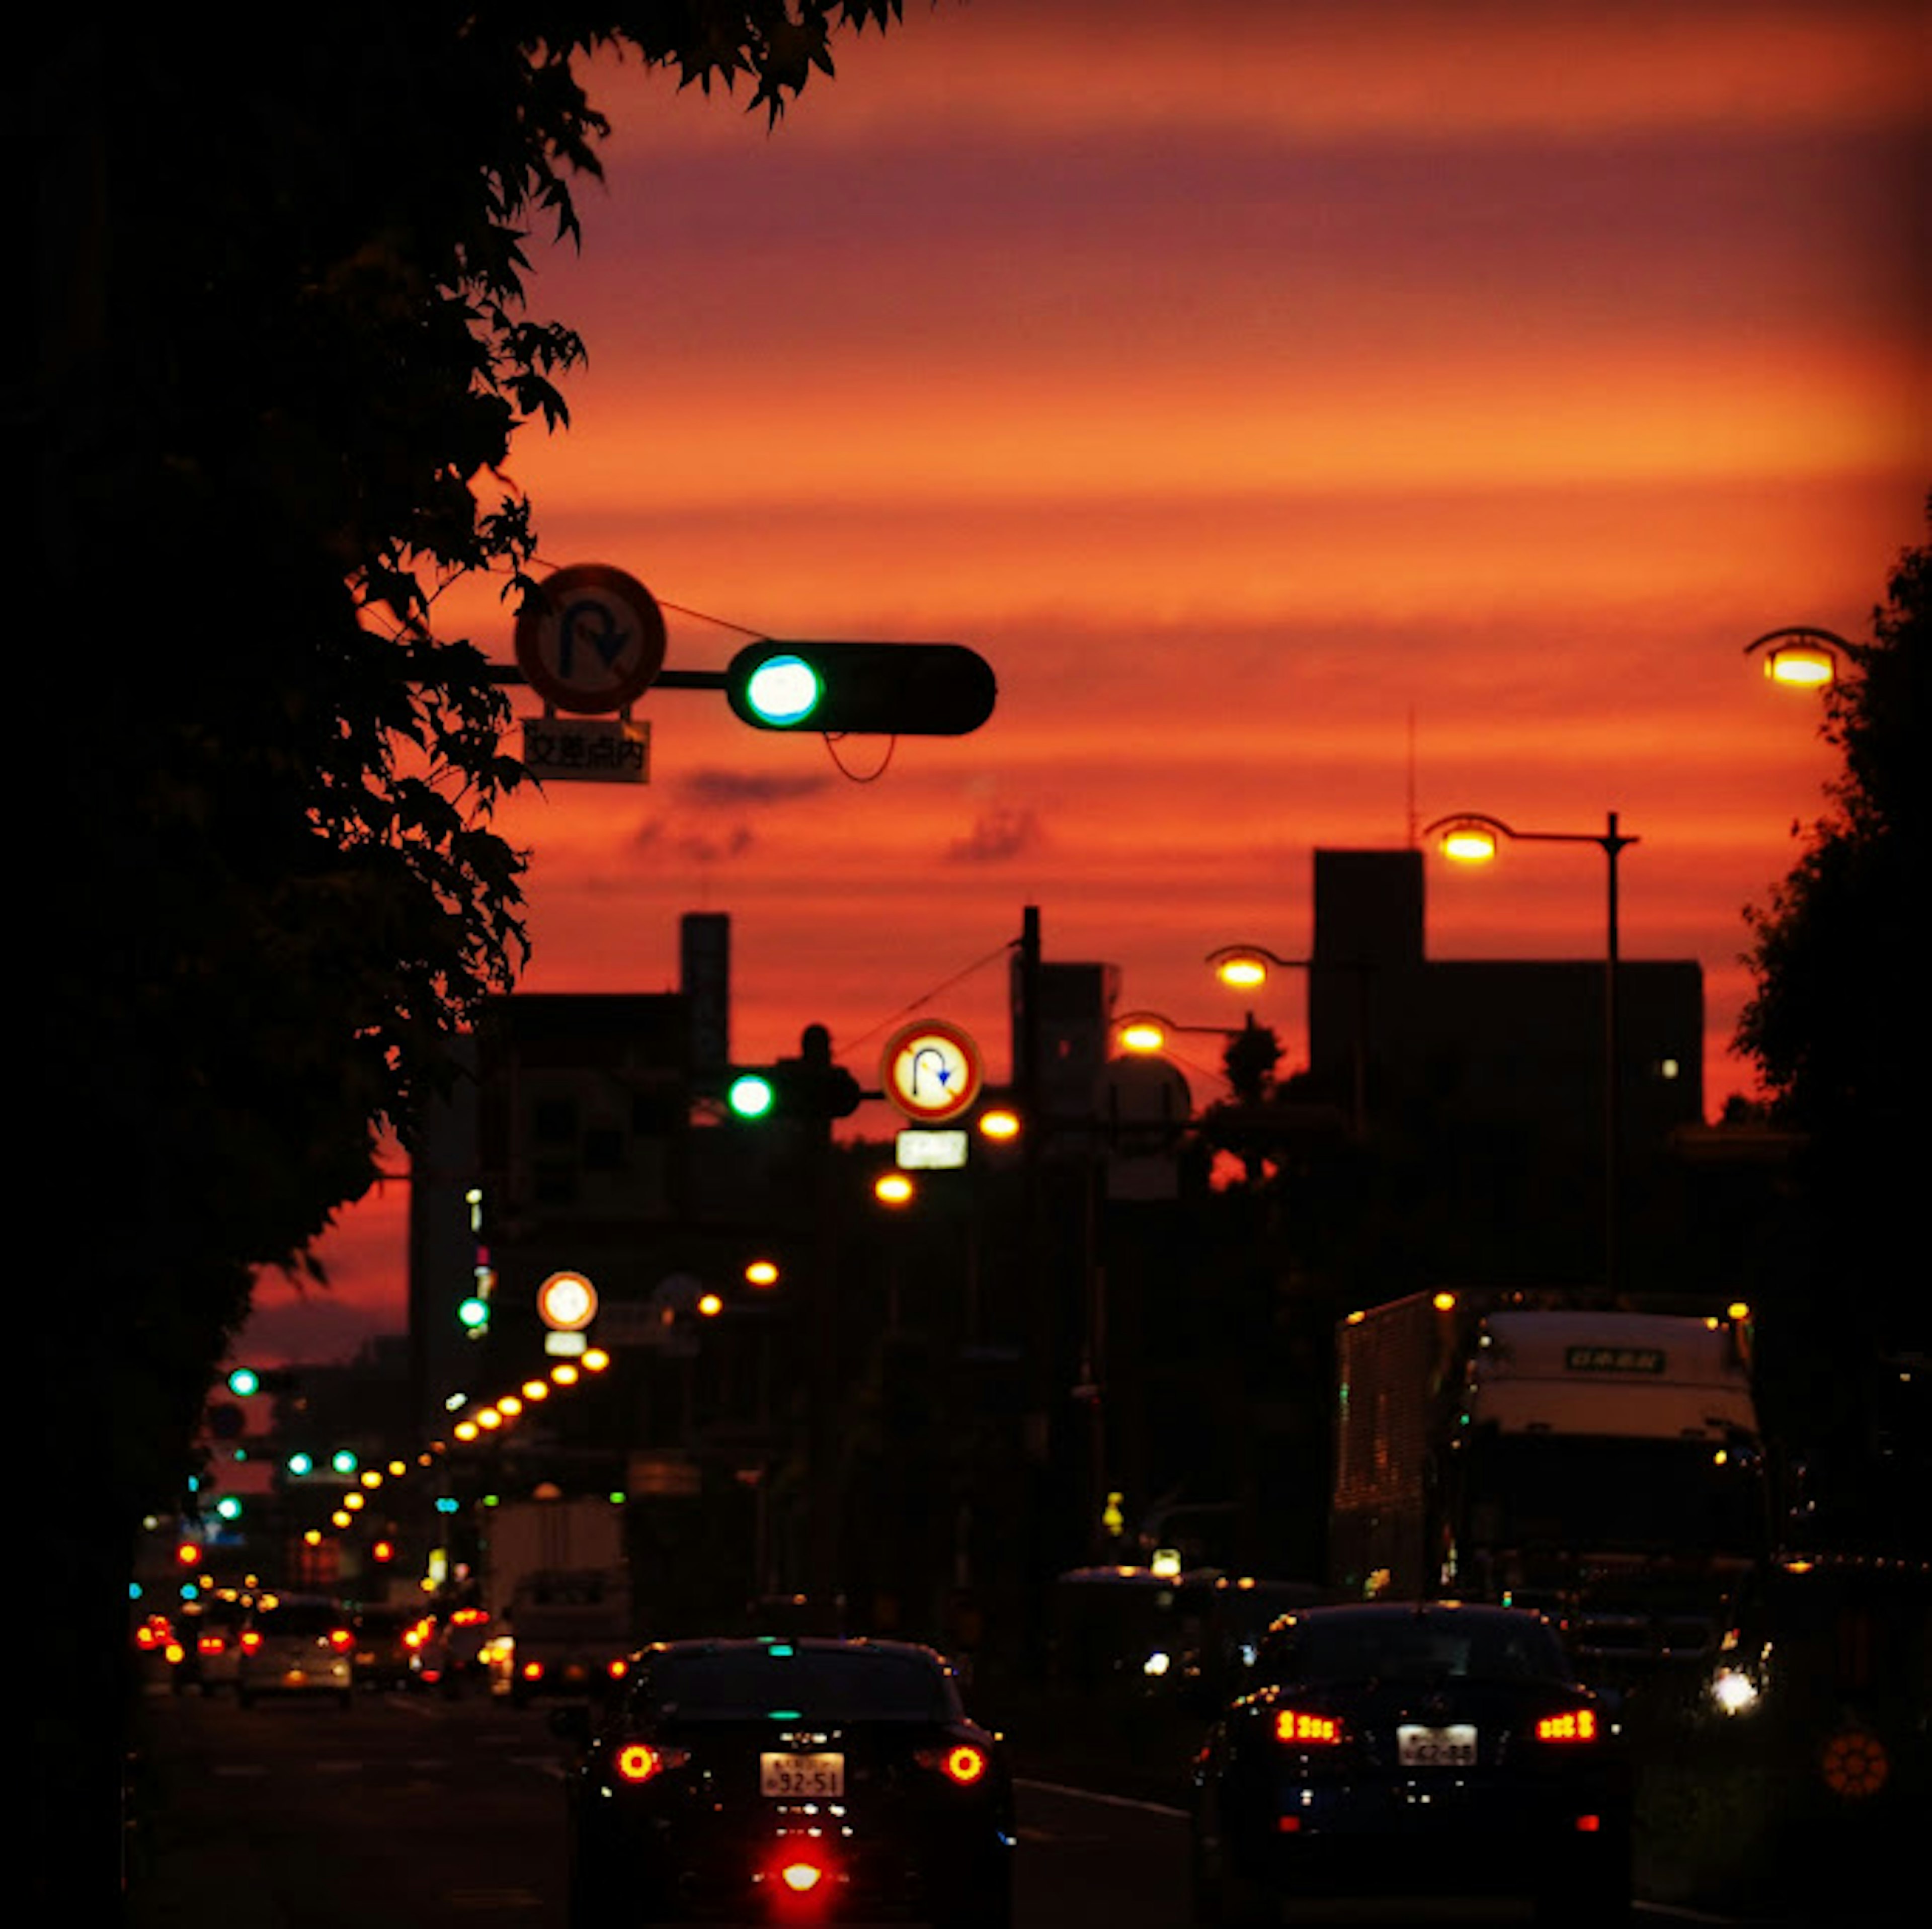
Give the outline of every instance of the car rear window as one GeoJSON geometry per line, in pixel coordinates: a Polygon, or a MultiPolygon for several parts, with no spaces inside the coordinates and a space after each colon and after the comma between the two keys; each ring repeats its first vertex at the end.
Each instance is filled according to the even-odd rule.
{"type": "Polygon", "coordinates": [[[1540,1622],[1496,1616],[1451,1616],[1377,1614],[1313,1616],[1300,1620],[1279,1640],[1262,1664],[1269,1678],[1281,1681],[1337,1684],[1379,1679],[1463,1679],[1491,1682],[1570,1682],[1573,1674],[1552,1632],[1540,1622]]]}
{"type": "Polygon", "coordinates": [[[258,1610],[256,1624],[262,1634],[295,1636],[326,1635],[346,1624],[346,1617],[326,1605],[302,1604],[283,1604],[258,1610]]]}
{"type": "Polygon", "coordinates": [[[915,1657],[862,1650],[812,1651],[776,1643],[768,1647],[656,1656],[644,1670],[637,1688],[639,1698],[671,1715],[699,1719],[758,1718],[950,1720],[957,1714],[956,1701],[947,1676],[933,1664],[915,1657]]]}

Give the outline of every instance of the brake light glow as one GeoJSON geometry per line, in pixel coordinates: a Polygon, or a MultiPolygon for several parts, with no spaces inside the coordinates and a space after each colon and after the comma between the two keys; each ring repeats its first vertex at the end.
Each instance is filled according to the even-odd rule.
{"type": "Polygon", "coordinates": [[[1342,1724],[1338,1718],[1285,1708],[1277,1710],[1275,1719],[1275,1736],[1277,1742],[1300,1747],[1337,1745],[1342,1739],[1342,1724]]]}
{"type": "Polygon", "coordinates": [[[825,1871],[819,1864],[808,1861],[794,1860],[784,1863],[778,1872],[779,1880],[788,1890],[796,1894],[808,1894],[818,1887],[824,1878],[825,1871]]]}
{"type": "Polygon", "coordinates": [[[1542,1718],[1538,1723],[1536,1732],[1538,1741],[1558,1744],[1594,1742],[1598,1738],[1598,1723],[1594,1709],[1581,1708],[1542,1718]]]}
{"type": "Polygon", "coordinates": [[[327,1637],[327,1645],[338,1652],[346,1652],[353,1646],[353,1636],[351,1630],[346,1628],[338,1628],[332,1630],[327,1637]]]}
{"type": "Polygon", "coordinates": [[[196,1643],[198,1652],[205,1655],[218,1655],[224,1652],[226,1643],[220,1635],[204,1634],[199,1637],[196,1643]]]}
{"type": "Polygon", "coordinates": [[[986,1776],[989,1764],[985,1751],[974,1744],[958,1744],[947,1748],[920,1750],[915,1757],[921,1766],[938,1772],[957,1786],[964,1787],[975,1785],[986,1776]]]}
{"type": "Polygon", "coordinates": [[[252,1654],[258,1651],[262,1645],[262,1636],[258,1630],[250,1630],[244,1633],[241,1637],[240,1644],[244,1651],[252,1654]]]}

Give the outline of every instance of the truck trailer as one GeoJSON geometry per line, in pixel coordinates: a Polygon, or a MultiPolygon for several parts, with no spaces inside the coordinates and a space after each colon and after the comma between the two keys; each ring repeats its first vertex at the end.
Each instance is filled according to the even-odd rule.
{"type": "Polygon", "coordinates": [[[620,1676],[637,1644],[622,1506],[598,1497],[556,1497],[504,1502],[490,1512],[484,1567],[488,1604],[503,1635],[494,1644],[493,1689],[518,1705],[537,1695],[602,1694],[620,1676]]]}
{"type": "Polygon", "coordinates": [[[1770,1555],[1771,1514],[1750,1372],[1748,1325],[1743,1318],[1590,1304],[1570,1294],[1500,1292],[1418,1294],[1351,1316],[1339,1326],[1336,1472],[1330,1522],[1330,1580],[1347,1598],[1459,1598],[1537,1608],[1556,1621],[1586,1673],[1630,1687],[1668,1670],[1711,1672],[1736,1624],[1737,1609],[1770,1555]]]}

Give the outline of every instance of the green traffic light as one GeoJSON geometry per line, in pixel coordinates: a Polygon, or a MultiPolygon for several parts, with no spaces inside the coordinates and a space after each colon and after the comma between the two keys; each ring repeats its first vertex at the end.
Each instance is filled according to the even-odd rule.
{"type": "Polygon", "coordinates": [[[976,730],[990,717],[997,700],[997,682],[990,665],[976,652],[958,644],[854,641],[787,642],[763,638],[739,650],[724,673],[727,700],[740,720],[757,728],[800,729],[827,734],[959,735],[976,730]]]}
{"type": "Polygon", "coordinates": [[[771,1079],[761,1073],[746,1072],[734,1078],[728,1090],[727,1102],[734,1115],[750,1120],[767,1117],[775,1105],[776,1094],[771,1079]]]}
{"type": "Polygon", "coordinates": [[[820,702],[824,687],[818,673],[804,658],[794,653],[768,657],[753,670],[745,684],[745,699],[759,720],[774,728],[791,728],[807,721],[820,702]]]}
{"type": "Polygon", "coordinates": [[[242,1366],[233,1370],[228,1376],[226,1383],[229,1390],[238,1397],[249,1397],[260,1390],[260,1378],[254,1369],[242,1366]]]}

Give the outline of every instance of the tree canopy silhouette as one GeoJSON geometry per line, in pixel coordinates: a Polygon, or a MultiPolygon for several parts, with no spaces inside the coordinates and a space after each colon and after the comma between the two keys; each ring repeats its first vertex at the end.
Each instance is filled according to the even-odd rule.
{"type": "MultiPolygon", "coordinates": [[[[437,598],[461,574],[490,572],[514,597],[536,553],[532,512],[504,467],[517,430],[567,419],[561,382],[584,352],[576,334],[526,309],[530,233],[577,236],[572,181],[595,174],[606,122],[584,91],[584,56],[614,48],[709,90],[740,86],[771,121],[831,59],[833,33],[896,20],[902,0],[646,0],[603,8],[346,2],[305,13],[272,45],[237,17],[70,8],[31,36],[38,355],[24,409],[35,447],[35,560],[56,608],[41,647],[59,650],[70,740],[35,774],[56,915],[44,1017],[62,1060],[34,1121],[87,1205],[31,1345],[46,1412],[75,1418],[76,1501],[52,1528],[68,1580],[112,1622],[84,1616],[69,1630],[88,1680],[114,1673],[127,1550],[140,1512],[173,1500],[210,1377],[263,1266],[297,1267],[333,1214],[371,1184],[381,1132],[410,1135],[480,1000],[510,984],[524,950],[518,853],[492,826],[492,809],[521,775],[500,747],[507,710],[478,650],[438,628],[437,598]]],[[[65,1754],[42,1761],[52,1787],[69,1782],[65,1754]]]]}
{"type": "Polygon", "coordinates": [[[1881,1358],[1925,1348],[1928,1330],[1925,1293],[1907,1255],[1923,1248],[1923,1124],[1932,1087],[1922,1006],[1926,952],[1917,922],[1931,864],[1926,803],[1932,744],[1928,734],[1927,683],[1932,660],[1932,545],[1905,550],[1874,615],[1870,640],[1851,642],[1844,673],[1828,696],[1822,733],[1844,758],[1826,813],[1808,828],[1803,854],[1766,905],[1748,910],[1756,990],[1741,1017],[1736,1042],[1760,1067],[1775,1117],[1805,1135],[1798,1170],[1814,1232],[1802,1302],[1791,1313],[1802,1332],[1790,1342],[1807,1384],[1798,1408],[1816,1415],[1821,1434],[1865,1429],[1874,1368],[1881,1358]]]}

